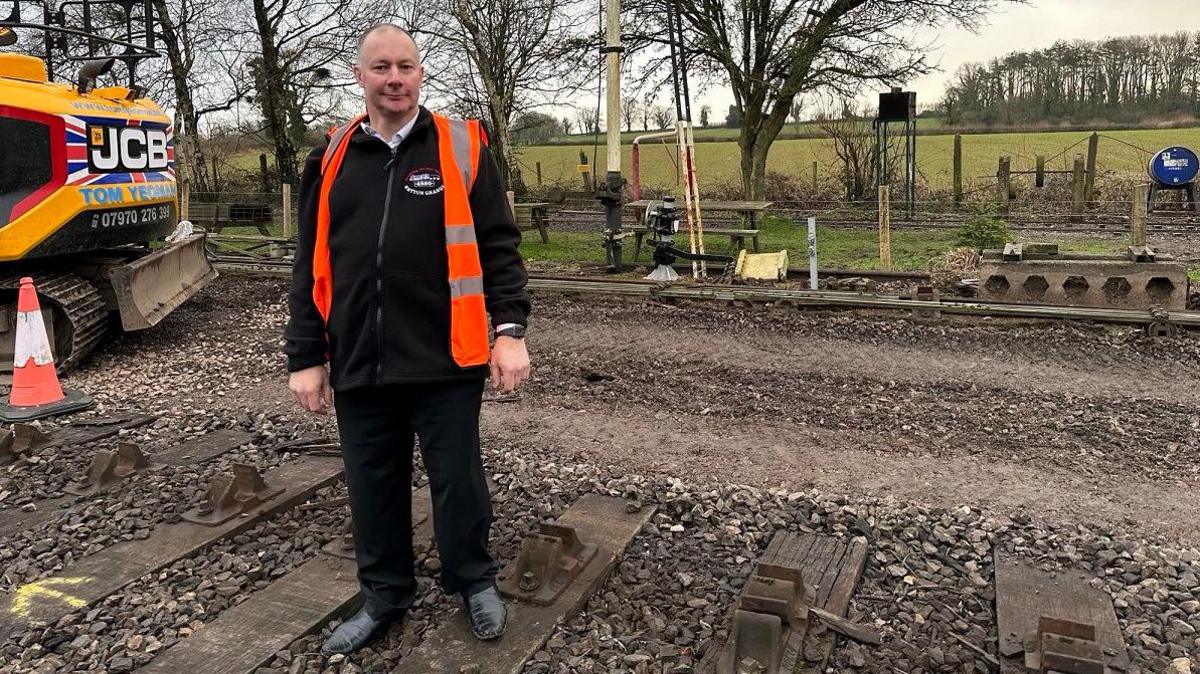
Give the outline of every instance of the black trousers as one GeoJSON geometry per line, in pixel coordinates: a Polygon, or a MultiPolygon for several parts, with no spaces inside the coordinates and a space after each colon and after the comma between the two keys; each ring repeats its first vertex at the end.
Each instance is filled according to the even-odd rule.
{"type": "Polygon", "coordinates": [[[407,384],[359,388],[336,393],[335,403],[351,509],[359,579],[369,615],[377,619],[394,619],[412,604],[415,592],[411,505],[413,438],[418,437],[431,491],[434,526],[441,564],[441,586],[446,593],[472,594],[492,585],[499,566],[487,551],[492,512],[479,446],[479,420],[484,379],[445,383],[407,384]]]}

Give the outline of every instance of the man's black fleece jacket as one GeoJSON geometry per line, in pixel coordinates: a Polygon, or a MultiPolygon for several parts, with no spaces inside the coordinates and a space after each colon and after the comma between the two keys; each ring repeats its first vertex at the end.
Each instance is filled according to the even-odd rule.
{"type": "MultiPolygon", "coordinates": [[[[334,295],[327,327],[312,300],[312,265],[323,145],[313,150],[306,160],[299,193],[299,234],[289,299],[290,317],[285,333],[289,372],[325,363],[329,352],[331,384],[335,390],[386,384],[445,381],[486,376],[487,366],[461,368],[453,361],[450,350],[450,301],[437,130],[430,113],[421,106],[415,125],[393,153],[387,143],[356,128],[330,195],[330,252],[334,295]]],[[[513,221],[497,166],[484,145],[469,198],[482,263],[486,305],[494,326],[506,323],[526,324],[530,306],[525,290],[527,276],[518,249],[521,236],[513,221]]]]}

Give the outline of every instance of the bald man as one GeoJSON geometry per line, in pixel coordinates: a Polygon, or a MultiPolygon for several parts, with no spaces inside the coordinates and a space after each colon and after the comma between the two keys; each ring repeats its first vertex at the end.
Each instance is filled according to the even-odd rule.
{"type": "Polygon", "coordinates": [[[411,521],[412,455],[416,436],[428,475],[444,591],[462,595],[474,635],[483,641],[500,637],[506,627],[507,609],[493,584],[498,566],[487,549],[492,515],[479,447],[479,412],[486,377],[501,393],[515,390],[530,373],[524,337],[530,305],[524,289],[527,277],[517,248],[521,237],[513,222],[498,170],[479,123],[436,116],[418,104],[424,71],[416,44],[405,30],[382,24],[363,33],[354,74],[365,95],[367,113],[334,130],[307,158],[300,189],[300,231],[289,300],[291,316],[285,332],[290,390],[302,408],[320,415],[335,406],[352,514],[358,575],[365,603],[358,613],[341,624],[322,647],[323,654],[351,653],[403,616],[415,596],[411,521]]]}

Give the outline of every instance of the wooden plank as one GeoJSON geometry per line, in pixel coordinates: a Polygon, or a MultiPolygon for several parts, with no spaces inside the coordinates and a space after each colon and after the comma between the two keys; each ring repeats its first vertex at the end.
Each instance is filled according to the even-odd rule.
{"type": "Polygon", "coordinates": [[[145,575],[159,570],[179,559],[196,554],[219,540],[247,530],[273,514],[286,510],[307,498],[318,489],[331,485],[342,477],[341,458],[318,458],[304,457],[267,472],[264,477],[268,483],[286,488],[282,494],[246,514],[213,528],[185,522],[158,525],[148,539],[119,543],[80,560],[57,574],[25,584],[0,601],[0,642],[18,632],[52,623],[74,611],[94,604],[145,575]]]}
{"type": "Polygon", "coordinates": [[[877,629],[851,621],[845,618],[819,608],[812,607],[809,613],[832,629],[844,635],[863,643],[877,645],[881,643],[881,635],[877,629]]]}
{"type": "MultiPolygon", "coordinates": [[[[851,540],[835,576],[828,584],[828,590],[825,594],[826,599],[821,608],[835,616],[845,617],[851,598],[864,570],[868,546],[865,539],[856,538],[851,540]]],[[[815,654],[814,659],[798,671],[811,672],[822,672],[826,671],[829,660],[836,646],[836,635],[831,632],[810,635],[809,650],[815,654]]]]}
{"type": "Polygon", "coordinates": [[[590,494],[582,497],[557,519],[558,523],[576,528],[582,540],[598,544],[597,554],[553,605],[545,606],[511,603],[506,634],[500,640],[481,643],[470,634],[466,617],[461,609],[443,619],[438,628],[429,633],[418,648],[402,659],[393,674],[420,672],[424,674],[458,673],[476,666],[475,671],[496,674],[520,672],[526,660],[539,650],[552,633],[556,625],[568,619],[582,609],[588,599],[604,582],[621,557],[626,546],[654,512],[654,508],[643,508],[635,513],[627,513],[625,499],[590,494]]]}
{"type": "Polygon", "coordinates": [[[201,464],[254,440],[257,434],[235,429],[220,429],[154,454],[149,457],[153,462],[170,465],[201,464]]]}
{"type": "MultiPolygon", "coordinates": [[[[329,621],[346,613],[360,596],[354,559],[321,553],[239,604],[224,611],[214,620],[161,654],[137,671],[146,674],[250,674],[267,663],[273,655],[297,639],[320,629],[329,621]]],[[[425,487],[413,493],[413,514],[414,538],[429,539],[434,535],[429,515],[432,509],[429,488],[425,487]]]]}
{"type": "Polygon", "coordinates": [[[1015,558],[1006,557],[997,549],[994,560],[997,620],[1002,671],[1024,672],[1024,639],[1036,633],[1039,619],[1043,616],[1093,624],[1096,629],[1097,640],[1105,654],[1107,667],[1120,670],[1129,669],[1130,660],[1109,594],[1089,586],[1087,576],[1077,571],[1064,571],[1054,574],[1043,571],[1015,558]]]}
{"type": "Polygon", "coordinates": [[[53,520],[63,514],[76,497],[70,495],[36,501],[34,510],[24,511],[17,508],[0,511],[0,539],[6,538],[24,530],[38,527],[53,520]]]}
{"type": "MultiPolygon", "coordinates": [[[[780,532],[775,534],[758,562],[799,568],[806,586],[815,597],[814,606],[833,616],[842,617],[860,577],[865,563],[867,544],[864,539],[845,540],[825,535],[788,532],[780,532]]],[[[785,642],[780,672],[790,672],[802,665],[806,629],[793,630],[785,642]]],[[[696,672],[707,673],[715,671],[722,647],[708,650],[696,668],[696,672]]],[[[832,632],[820,635],[818,643],[822,648],[822,664],[832,650],[834,640],[832,632]]],[[[727,620],[732,621],[733,607],[727,614],[727,620]]],[[[820,669],[814,667],[811,671],[824,671],[823,664],[820,669]]]]}
{"type": "Polygon", "coordinates": [[[155,415],[141,414],[132,414],[116,417],[85,420],[57,428],[47,432],[50,437],[50,446],[57,446],[61,447],[85,444],[116,435],[123,429],[134,428],[153,422],[159,417],[155,415]]]}
{"type": "MultiPolygon", "coordinates": [[[[229,429],[212,432],[194,441],[182,444],[151,456],[152,462],[172,465],[187,465],[204,463],[253,439],[255,434],[229,429]]],[[[34,510],[9,512],[0,511],[4,515],[0,522],[0,538],[7,537],[24,530],[38,527],[66,513],[74,503],[92,498],[91,496],[77,497],[69,495],[36,501],[34,510]]],[[[121,429],[129,426],[113,426],[109,424],[96,424],[94,429],[105,431],[105,435],[93,437],[79,434],[74,436],[88,438],[85,443],[116,434],[121,429]]],[[[149,423],[140,416],[133,421],[140,423],[149,423]]]]}

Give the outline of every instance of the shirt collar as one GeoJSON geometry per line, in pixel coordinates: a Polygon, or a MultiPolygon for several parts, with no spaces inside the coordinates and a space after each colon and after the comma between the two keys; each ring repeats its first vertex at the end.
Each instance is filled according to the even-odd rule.
{"type": "Polygon", "coordinates": [[[361,123],[361,127],[364,132],[383,141],[388,144],[391,149],[395,150],[403,140],[412,130],[419,116],[419,111],[412,119],[399,129],[395,133],[390,139],[386,138],[369,124],[369,119],[364,119],[361,123]]]}

